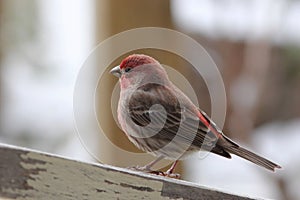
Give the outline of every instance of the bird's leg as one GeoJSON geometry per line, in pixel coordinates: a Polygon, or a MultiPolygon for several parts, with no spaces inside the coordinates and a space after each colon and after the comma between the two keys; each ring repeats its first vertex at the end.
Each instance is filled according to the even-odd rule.
{"type": "Polygon", "coordinates": [[[167,171],[166,173],[171,174],[172,174],[178,162],[178,161],[177,159],[167,171]]]}
{"type": "Polygon", "coordinates": [[[156,171],[151,170],[152,165],[153,166],[158,162],[164,158],[164,156],[159,156],[159,157],[152,161],[146,165],[141,167],[140,166],[136,166],[131,168],[132,169],[140,171],[148,172],[153,173],[158,174],[158,172],[156,173],[156,171]]]}
{"type": "Polygon", "coordinates": [[[158,162],[164,158],[164,156],[159,156],[159,157],[149,163],[142,168],[149,170],[150,171],[152,171],[151,168],[153,166],[158,162]]]}
{"type": "Polygon", "coordinates": [[[159,157],[152,161],[146,165],[141,167],[139,166],[132,167],[129,169],[131,169],[144,172],[150,173],[163,176],[174,178],[180,178],[180,174],[173,173],[174,170],[178,162],[178,160],[175,161],[169,169],[165,172],[157,170],[152,170],[151,168],[158,162],[164,158],[164,156],[159,156],[159,157]]]}
{"type": "Polygon", "coordinates": [[[178,160],[176,160],[169,169],[165,172],[164,173],[163,175],[168,177],[175,178],[180,178],[180,174],[174,174],[173,172],[178,162],[178,160]]]}

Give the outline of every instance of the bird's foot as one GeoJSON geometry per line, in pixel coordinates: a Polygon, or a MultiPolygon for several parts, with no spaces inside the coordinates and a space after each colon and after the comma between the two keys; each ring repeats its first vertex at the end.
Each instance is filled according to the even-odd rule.
{"type": "Polygon", "coordinates": [[[180,174],[174,173],[173,173],[170,171],[169,170],[165,172],[158,170],[153,170],[150,168],[146,166],[134,166],[132,167],[128,167],[128,169],[135,170],[135,171],[139,171],[143,172],[157,175],[167,177],[174,178],[178,178],[176,179],[180,178],[180,174]]]}
{"type": "Polygon", "coordinates": [[[176,173],[171,173],[160,171],[151,171],[150,173],[157,175],[166,177],[179,179],[180,178],[180,174],[176,173]]]}
{"type": "Polygon", "coordinates": [[[166,177],[174,178],[179,179],[180,178],[180,174],[176,173],[173,173],[168,170],[168,171],[165,172],[164,171],[162,175],[166,177]]]}

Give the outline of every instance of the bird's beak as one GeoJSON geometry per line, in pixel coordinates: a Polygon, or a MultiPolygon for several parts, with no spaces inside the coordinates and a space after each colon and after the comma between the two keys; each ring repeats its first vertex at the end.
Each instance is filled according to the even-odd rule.
{"type": "Polygon", "coordinates": [[[120,66],[118,66],[114,67],[114,68],[110,70],[110,73],[114,75],[119,78],[121,77],[121,73],[120,66]]]}

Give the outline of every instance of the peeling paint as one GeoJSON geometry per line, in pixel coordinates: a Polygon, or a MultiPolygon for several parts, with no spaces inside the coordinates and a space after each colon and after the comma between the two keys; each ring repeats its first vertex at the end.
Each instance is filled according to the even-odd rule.
{"type": "Polygon", "coordinates": [[[120,186],[125,187],[127,187],[137,190],[149,192],[153,192],[154,190],[152,188],[148,187],[137,186],[124,183],[120,183],[120,186]]]}
{"type": "Polygon", "coordinates": [[[25,200],[42,199],[109,199],[179,199],[249,199],[200,187],[190,183],[166,178],[153,175],[148,175],[114,167],[103,165],[95,165],[62,158],[38,152],[32,152],[27,150],[4,147],[0,145],[0,198],[27,199],[25,200]]]}

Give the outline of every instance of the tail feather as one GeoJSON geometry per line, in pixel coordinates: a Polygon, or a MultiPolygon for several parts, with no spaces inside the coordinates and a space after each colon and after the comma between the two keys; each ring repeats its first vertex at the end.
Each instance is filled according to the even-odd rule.
{"type": "Polygon", "coordinates": [[[278,165],[248,150],[242,147],[238,146],[230,146],[228,147],[224,147],[224,149],[230,153],[234,154],[243,158],[249,161],[265,168],[272,171],[275,171],[276,168],[280,168],[282,167],[278,165]]]}

